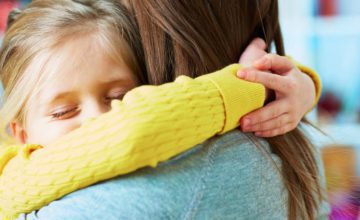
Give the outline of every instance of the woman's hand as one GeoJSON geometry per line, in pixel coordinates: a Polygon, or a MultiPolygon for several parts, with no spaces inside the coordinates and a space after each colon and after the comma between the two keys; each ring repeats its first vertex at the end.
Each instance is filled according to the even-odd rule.
{"type": "Polygon", "coordinates": [[[269,89],[273,90],[275,100],[270,102],[266,106],[251,113],[243,117],[240,122],[242,131],[247,132],[255,132],[255,135],[263,137],[271,137],[284,134],[296,128],[302,118],[314,105],[316,92],[314,84],[311,78],[307,75],[302,73],[288,58],[273,54],[266,54],[263,40],[259,39],[255,39],[247,48],[241,57],[240,63],[247,67],[238,71],[238,77],[245,80],[263,84],[267,89],[267,97],[271,93],[269,89]],[[253,61],[251,66],[248,65],[253,61]]]}

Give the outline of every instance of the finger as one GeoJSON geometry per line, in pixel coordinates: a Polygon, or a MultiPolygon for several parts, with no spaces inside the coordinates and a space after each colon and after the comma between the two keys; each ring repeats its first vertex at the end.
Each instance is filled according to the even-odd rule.
{"type": "Polygon", "coordinates": [[[258,132],[262,131],[273,130],[281,127],[287,124],[292,122],[289,114],[284,114],[275,118],[268,120],[264,122],[259,122],[261,123],[251,125],[246,127],[243,127],[243,131],[246,132],[258,132]]]}
{"type": "Polygon", "coordinates": [[[251,66],[252,62],[262,57],[267,54],[265,51],[265,50],[267,46],[264,40],[260,38],[255,38],[247,47],[242,54],[240,58],[239,63],[245,66],[251,66]]]}
{"type": "Polygon", "coordinates": [[[282,76],[261,71],[254,69],[247,68],[243,69],[240,69],[237,73],[238,77],[247,81],[263,84],[266,87],[273,90],[284,93],[287,93],[293,90],[291,90],[293,81],[290,81],[282,76]]]}
{"type": "Polygon", "coordinates": [[[284,100],[278,100],[280,101],[275,101],[270,103],[264,107],[254,111],[244,116],[240,121],[241,128],[242,127],[246,127],[270,120],[271,119],[276,118],[283,114],[287,113],[289,108],[288,104],[289,103],[284,100]]]}
{"type": "Polygon", "coordinates": [[[250,44],[251,45],[253,45],[262,50],[265,50],[267,47],[266,43],[262,38],[256,37],[258,38],[254,38],[250,44]]]}
{"type": "Polygon", "coordinates": [[[253,62],[253,67],[258,69],[261,70],[271,70],[271,71],[281,75],[285,74],[295,67],[294,63],[288,58],[286,57],[275,54],[268,54],[257,60],[253,62]]]}
{"type": "Polygon", "coordinates": [[[288,132],[289,132],[296,128],[296,125],[292,123],[290,123],[286,125],[279,128],[274,129],[265,131],[255,132],[255,135],[261,137],[273,137],[285,134],[288,132]]]}

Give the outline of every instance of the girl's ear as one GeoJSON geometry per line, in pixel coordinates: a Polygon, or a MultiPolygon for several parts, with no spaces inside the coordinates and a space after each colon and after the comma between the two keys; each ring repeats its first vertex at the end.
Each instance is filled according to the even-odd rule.
{"type": "Polygon", "coordinates": [[[12,135],[16,140],[18,142],[22,144],[25,144],[27,139],[26,131],[25,130],[21,124],[17,121],[14,121],[10,123],[10,128],[12,135]]]}

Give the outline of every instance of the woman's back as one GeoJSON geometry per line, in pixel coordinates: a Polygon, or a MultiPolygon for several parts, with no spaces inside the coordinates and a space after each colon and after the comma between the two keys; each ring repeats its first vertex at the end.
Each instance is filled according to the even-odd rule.
{"type": "MultiPolygon", "coordinates": [[[[279,168],[281,164],[277,156],[270,153],[268,143],[258,138],[253,139],[262,145],[257,146],[248,136],[238,131],[232,131],[220,137],[216,137],[177,157],[160,165],[155,169],[147,168],[132,174],[95,185],[73,193],[58,201],[53,202],[36,213],[29,214],[26,219],[72,219],[76,220],[89,219],[221,219],[287,219],[288,211],[287,191],[282,181],[281,175],[275,166],[274,161],[279,168]]],[[[317,217],[326,219],[328,211],[327,204],[323,203],[317,217]]]]}

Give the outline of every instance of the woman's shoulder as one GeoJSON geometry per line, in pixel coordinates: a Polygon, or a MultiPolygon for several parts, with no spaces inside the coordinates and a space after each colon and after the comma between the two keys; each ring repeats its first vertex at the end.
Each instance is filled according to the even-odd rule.
{"type": "Polygon", "coordinates": [[[236,219],[261,219],[266,216],[270,219],[285,219],[287,215],[287,196],[279,169],[281,165],[279,158],[275,155],[271,153],[269,145],[264,139],[255,137],[251,134],[245,134],[237,130],[235,130],[214,138],[202,144],[204,149],[208,151],[207,175],[203,177],[202,186],[200,192],[203,196],[198,201],[198,207],[193,207],[195,219],[206,219],[210,214],[220,219],[236,219]]]}
{"type": "Polygon", "coordinates": [[[215,137],[199,145],[193,149],[181,155],[161,164],[156,168],[146,168],[125,176],[120,177],[77,191],[54,202],[40,210],[34,215],[27,215],[28,219],[38,219],[42,216],[53,219],[88,219],[87,213],[91,213],[91,218],[120,219],[124,218],[131,219],[207,219],[211,218],[228,219],[248,219],[254,217],[271,216],[275,219],[283,219],[286,215],[286,197],[280,175],[274,166],[267,158],[266,154],[259,150],[248,136],[238,131],[231,131],[221,136],[215,137]]]}
{"type": "Polygon", "coordinates": [[[50,216],[54,219],[87,219],[86,213],[91,213],[91,218],[117,219],[121,218],[140,219],[148,218],[155,219],[218,219],[260,219],[266,216],[272,219],[285,219],[287,215],[287,194],[283,184],[280,171],[281,163],[277,156],[271,153],[270,148],[266,141],[260,138],[234,130],[223,135],[212,138],[183,154],[161,164],[156,168],[145,168],[134,173],[95,185],[73,193],[53,203],[37,212],[37,216],[50,216]]]}

